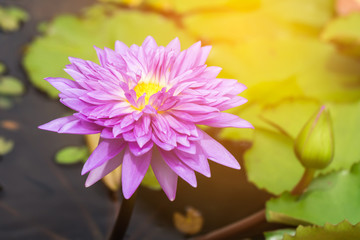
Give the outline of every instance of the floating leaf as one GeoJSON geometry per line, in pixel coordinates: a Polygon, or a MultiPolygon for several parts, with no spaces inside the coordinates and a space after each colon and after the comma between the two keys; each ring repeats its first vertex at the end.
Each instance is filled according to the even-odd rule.
{"type": "Polygon", "coordinates": [[[290,236],[285,234],[284,240],[318,240],[322,239],[331,240],[360,239],[360,223],[353,225],[346,220],[336,225],[333,225],[328,223],[323,226],[299,226],[296,230],[295,236],[290,236]]]}
{"type": "Polygon", "coordinates": [[[64,66],[69,63],[68,58],[70,56],[94,61],[98,62],[95,50],[93,48],[94,45],[100,48],[107,47],[114,49],[115,40],[119,40],[127,44],[141,44],[148,35],[152,35],[160,46],[166,44],[176,37],[180,39],[183,47],[187,47],[195,41],[183,31],[178,28],[175,23],[166,19],[162,16],[158,14],[133,10],[120,10],[115,7],[97,5],[87,10],[83,17],[78,17],[65,15],[55,18],[52,22],[48,24],[44,36],[38,38],[28,47],[24,60],[24,65],[33,84],[40,89],[47,92],[52,97],[56,98],[59,92],[43,79],[47,77],[69,77],[63,70],[64,66]]]}
{"type": "Polygon", "coordinates": [[[14,142],[11,140],[7,140],[3,137],[0,136],[0,156],[4,155],[8,153],[12,150],[14,146],[14,142]]]}
{"type": "Polygon", "coordinates": [[[332,18],[333,12],[333,0],[301,0],[303,1],[295,0],[263,0],[263,8],[266,13],[289,23],[301,25],[306,25],[315,27],[320,28],[325,24],[332,18]]]}
{"type": "Polygon", "coordinates": [[[266,232],[264,233],[265,239],[266,240],[283,240],[284,234],[287,234],[291,236],[295,235],[295,229],[280,229],[278,230],[266,232]]]}
{"type": "MultiPolygon", "coordinates": [[[[335,43],[340,50],[347,54],[360,58],[360,11],[359,12],[343,17],[335,19],[328,24],[324,30],[322,34],[322,38],[327,41],[335,43]]],[[[360,9],[360,3],[358,8],[360,9]]]]}
{"type": "Polygon", "coordinates": [[[6,68],[4,64],[0,62],[0,75],[4,73],[6,70],[6,68]]]}
{"type": "Polygon", "coordinates": [[[23,83],[21,81],[14,77],[8,76],[3,76],[5,77],[0,77],[0,95],[11,96],[18,96],[23,94],[25,90],[23,83]]]}
{"type": "Polygon", "coordinates": [[[203,224],[203,218],[200,212],[192,207],[188,207],[186,210],[186,214],[185,216],[179,212],[175,212],[173,216],[173,221],[176,228],[176,229],[185,234],[193,235],[201,231],[203,224]]]}
{"type": "Polygon", "coordinates": [[[195,1],[189,0],[143,0],[147,5],[164,11],[171,11],[182,14],[187,15],[206,12],[214,12],[218,11],[221,12],[228,11],[226,12],[233,11],[250,11],[259,8],[261,4],[261,0],[240,0],[242,1],[234,0],[213,0],[209,1],[205,0],[199,0],[195,1]]]}
{"type": "Polygon", "coordinates": [[[19,8],[15,7],[1,7],[0,5],[0,29],[1,29],[6,32],[9,31],[15,31],[19,29],[21,23],[27,21],[28,19],[28,14],[23,10],[19,8]]]}
{"type": "Polygon", "coordinates": [[[360,208],[357,207],[360,200],[360,163],[356,163],[350,170],[344,170],[317,177],[309,186],[306,192],[299,197],[286,193],[282,194],[279,198],[275,198],[268,201],[266,205],[267,217],[268,221],[273,222],[280,222],[288,224],[308,223],[309,224],[323,225],[326,223],[337,224],[346,219],[353,224],[360,222],[360,208]]]}
{"type": "Polygon", "coordinates": [[[333,162],[326,168],[322,171],[323,173],[330,172],[334,170],[344,169],[348,169],[356,162],[360,161],[360,149],[358,144],[360,141],[360,124],[359,126],[360,118],[360,101],[349,104],[330,104],[328,105],[331,117],[333,121],[334,134],[335,144],[335,149],[333,162]]]}
{"type": "Polygon", "coordinates": [[[0,109],[5,109],[3,110],[9,109],[13,106],[13,102],[10,98],[2,96],[0,96],[0,109]]]}
{"type": "Polygon", "coordinates": [[[83,146],[79,147],[75,146],[68,146],[70,147],[66,147],[60,150],[56,153],[55,158],[56,163],[63,164],[72,164],[80,162],[86,161],[89,155],[89,153],[87,147],[83,146]]]}
{"type": "Polygon", "coordinates": [[[262,189],[264,188],[268,191],[275,194],[279,194],[286,190],[290,191],[299,180],[303,172],[303,168],[297,159],[293,150],[293,140],[286,136],[271,131],[258,129],[255,133],[254,141],[251,149],[246,152],[244,156],[248,180],[256,184],[258,188],[262,189]]]}

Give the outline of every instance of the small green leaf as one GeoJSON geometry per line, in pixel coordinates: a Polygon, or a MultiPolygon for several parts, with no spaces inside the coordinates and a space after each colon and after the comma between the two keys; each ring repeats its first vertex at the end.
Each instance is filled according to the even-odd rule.
{"type": "Polygon", "coordinates": [[[296,230],[295,236],[291,236],[286,234],[285,233],[284,240],[318,240],[351,240],[360,239],[360,223],[353,225],[346,220],[336,225],[333,225],[328,223],[323,226],[299,226],[296,230]]]}
{"type": "Polygon", "coordinates": [[[9,7],[5,8],[0,6],[0,29],[1,29],[6,32],[7,31],[15,31],[19,29],[21,23],[27,21],[28,19],[28,14],[23,10],[19,8],[15,7],[9,7]]]}
{"type": "Polygon", "coordinates": [[[12,150],[14,146],[14,142],[11,140],[7,140],[3,137],[0,136],[0,156],[4,155],[8,153],[12,150]]]}
{"type": "Polygon", "coordinates": [[[360,199],[360,163],[356,163],[350,170],[344,170],[320,176],[313,180],[304,194],[299,197],[286,193],[282,194],[279,198],[274,198],[268,201],[266,205],[267,217],[268,221],[273,222],[278,222],[295,225],[300,223],[305,224],[310,224],[323,225],[326,223],[337,224],[346,219],[353,224],[360,222],[360,209],[358,206],[360,199]]]}
{"type": "Polygon", "coordinates": [[[6,70],[6,69],[5,65],[1,62],[0,63],[0,75],[4,73],[6,70]]]}
{"type": "Polygon", "coordinates": [[[55,162],[61,164],[72,164],[80,162],[86,161],[89,155],[89,152],[87,147],[85,146],[78,147],[74,146],[68,146],[70,147],[66,147],[57,152],[55,156],[55,162]]]}
{"type": "Polygon", "coordinates": [[[8,97],[2,96],[0,96],[0,109],[5,109],[3,110],[10,109],[13,105],[13,100],[8,97]]]}
{"type": "Polygon", "coordinates": [[[295,229],[280,229],[278,230],[266,232],[264,234],[266,240],[283,240],[284,234],[287,234],[292,236],[295,235],[295,229]]]}
{"type": "Polygon", "coordinates": [[[11,96],[18,96],[23,94],[25,90],[25,88],[22,82],[16,78],[11,76],[3,76],[5,77],[0,77],[0,95],[11,96]]]}
{"type": "Polygon", "coordinates": [[[149,188],[153,190],[161,190],[161,187],[156,178],[151,167],[150,166],[146,173],[141,183],[141,185],[149,188]]]}

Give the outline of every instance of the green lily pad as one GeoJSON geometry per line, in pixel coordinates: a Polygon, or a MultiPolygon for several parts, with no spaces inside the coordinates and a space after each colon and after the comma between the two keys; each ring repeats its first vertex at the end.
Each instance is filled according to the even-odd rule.
{"type": "Polygon", "coordinates": [[[134,44],[141,44],[148,35],[153,36],[159,45],[167,45],[174,37],[179,37],[183,48],[191,45],[195,41],[183,31],[178,28],[174,22],[168,20],[159,14],[151,13],[147,13],[135,10],[119,10],[118,8],[101,5],[97,5],[87,10],[84,16],[80,17],[65,15],[59,16],[47,25],[44,35],[36,39],[27,49],[24,60],[24,65],[29,75],[31,82],[38,88],[44,91],[54,98],[56,98],[59,92],[43,79],[47,77],[59,77],[70,78],[63,70],[66,64],[69,64],[68,57],[70,56],[98,62],[94,46],[101,48],[105,47],[114,48],[115,41],[119,40],[129,45],[134,44]]]}
{"type": "MultiPolygon", "coordinates": [[[[259,8],[261,4],[261,0],[240,0],[242,1],[234,0],[211,0],[213,1],[201,0],[194,1],[190,0],[143,0],[143,2],[152,7],[163,10],[168,11],[175,11],[175,12],[188,15],[193,14],[205,12],[226,11],[250,11],[259,8]]],[[[129,2],[129,0],[114,0],[116,1],[129,2]]],[[[136,0],[130,1],[131,2],[136,2],[136,0]]]]}
{"type": "Polygon", "coordinates": [[[27,13],[23,10],[19,8],[15,7],[1,7],[0,5],[0,29],[1,29],[6,32],[14,31],[18,30],[22,22],[23,22],[27,21],[29,17],[27,13]]]}
{"type": "Polygon", "coordinates": [[[4,73],[6,70],[6,66],[2,63],[0,61],[0,75],[4,73]]]}
{"type": "Polygon", "coordinates": [[[352,224],[360,223],[360,209],[357,207],[360,200],[360,163],[356,163],[350,170],[344,170],[317,177],[309,186],[305,193],[299,197],[286,193],[282,194],[279,198],[275,198],[268,201],[266,205],[267,219],[271,222],[279,222],[289,224],[305,223],[310,224],[323,225],[326,223],[337,224],[346,219],[352,224]]]}
{"type": "Polygon", "coordinates": [[[323,226],[299,226],[296,230],[295,236],[291,236],[287,235],[284,236],[284,240],[317,240],[321,239],[332,240],[356,239],[360,239],[360,224],[353,225],[346,220],[336,225],[333,225],[328,223],[323,226]]]}
{"type": "Polygon", "coordinates": [[[287,234],[291,236],[295,235],[295,229],[280,229],[278,230],[266,232],[264,233],[265,239],[266,240],[283,240],[284,236],[284,234],[287,234]]]}
{"type": "Polygon", "coordinates": [[[360,13],[355,13],[342,17],[336,18],[327,25],[322,34],[322,38],[327,41],[335,43],[340,50],[345,53],[351,55],[349,56],[354,56],[360,58],[360,13]]]}
{"type": "Polygon", "coordinates": [[[283,133],[289,136],[293,139],[295,139],[304,125],[308,120],[313,113],[318,110],[320,106],[319,102],[313,99],[287,99],[279,104],[270,106],[263,110],[261,114],[261,118],[272,126],[274,130],[277,129],[279,133],[283,133]]]}
{"type": "Polygon", "coordinates": [[[3,137],[0,136],[0,156],[7,154],[14,148],[14,142],[12,140],[8,140],[3,137]]]}
{"type": "Polygon", "coordinates": [[[306,25],[315,27],[320,28],[325,24],[332,18],[334,5],[334,0],[301,0],[303,1],[295,0],[279,0],[275,1],[271,0],[263,0],[263,8],[266,13],[289,23],[301,25],[306,25]]]}
{"type": "Polygon", "coordinates": [[[89,155],[89,151],[87,147],[85,146],[78,147],[76,146],[68,146],[70,147],[66,147],[58,151],[55,156],[55,162],[61,164],[72,164],[80,162],[84,162],[88,159],[89,155]]]}
{"type": "Polygon", "coordinates": [[[0,77],[0,95],[7,96],[19,96],[23,94],[25,90],[25,88],[22,82],[16,78],[11,76],[2,76],[4,77],[0,77]]]}
{"type": "Polygon", "coordinates": [[[7,110],[5,109],[9,109],[14,105],[14,101],[13,100],[9,98],[4,96],[0,96],[0,109],[7,110]]]}
{"type": "Polygon", "coordinates": [[[331,117],[333,121],[334,135],[335,143],[334,158],[332,163],[326,168],[321,172],[325,173],[335,170],[344,169],[348,169],[356,162],[360,161],[360,149],[358,144],[360,141],[360,124],[359,126],[360,118],[360,101],[348,104],[328,104],[331,117]]]}
{"type": "Polygon", "coordinates": [[[250,150],[247,151],[244,156],[246,170],[249,181],[255,183],[258,188],[263,189],[275,194],[279,194],[285,191],[290,191],[300,179],[304,170],[300,163],[297,159],[293,150],[293,139],[278,133],[261,129],[256,129],[253,144],[250,150]]]}

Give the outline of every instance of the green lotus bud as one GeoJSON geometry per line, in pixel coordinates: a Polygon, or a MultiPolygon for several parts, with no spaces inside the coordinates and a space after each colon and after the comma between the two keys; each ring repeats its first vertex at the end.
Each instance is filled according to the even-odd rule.
{"type": "Polygon", "coordinates": [[[322,169],[329,165],[333,158],[334,152],[334,142],[332,125],[330,115],[327,109],[326,110],[324,105],[320,109],[320,111],[310,118],[308,122],[306,123],[295,141],[295,152],[297,157],[305,168],[322,169]]]}

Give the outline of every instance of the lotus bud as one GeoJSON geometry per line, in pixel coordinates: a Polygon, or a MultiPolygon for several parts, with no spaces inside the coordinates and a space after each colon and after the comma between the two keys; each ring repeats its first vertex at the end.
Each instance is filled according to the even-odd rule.
{"type": "Polygon", "coordinates": [[[334,140],[333,133],[332,124],[329,112],[323,105],[319,112],[313,115],[305,125],[299,134],[295,141],[295,152],[297,157],[305,168],[322,169],[329,165],[333,158],[334,152],[334,140]]]}

